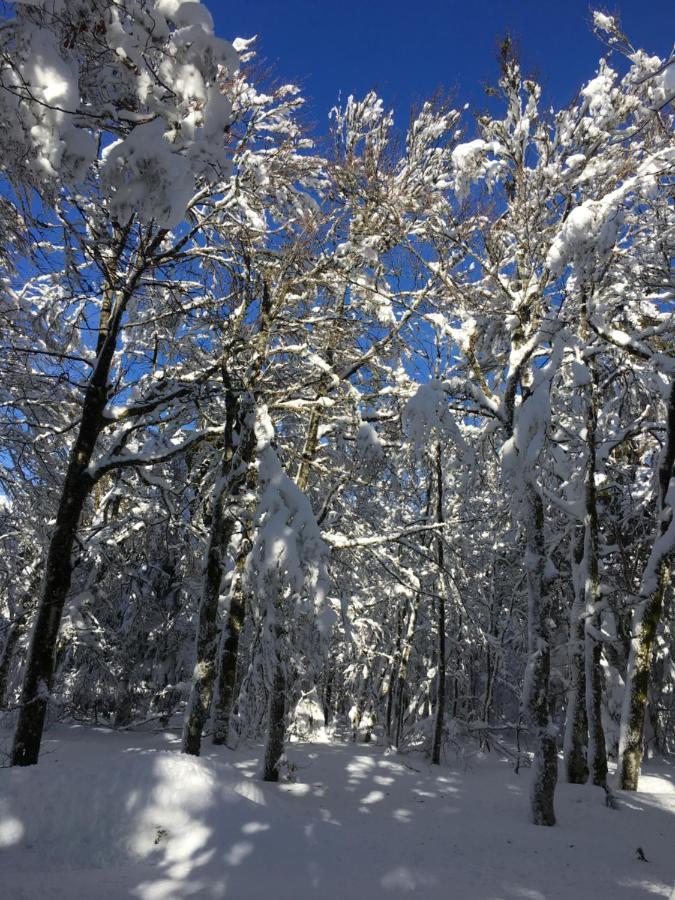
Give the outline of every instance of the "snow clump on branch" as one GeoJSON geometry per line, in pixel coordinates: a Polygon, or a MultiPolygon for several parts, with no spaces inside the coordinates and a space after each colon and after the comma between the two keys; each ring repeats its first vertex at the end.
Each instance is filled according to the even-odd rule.
{"type": "Polygon", "coordinates": [[[0,71],[0,115],[9,125],[0,136],[3,166],[20,182],[44,192],[78,184],[97,167],[112,216],[126,222],[135,213],[140,221],[171,229],[180,223],[195,193],[204,182],[213,186],[228,178],[230,168],[225,145],[227,129],[232,120],[231,85],[240,60],[232,44],[214,35],[212,16],[200,1],[128,0],[111,6],[95,0],[73,3],[18,0],[17,11],[1,38],[6,49],[0,71]]]}

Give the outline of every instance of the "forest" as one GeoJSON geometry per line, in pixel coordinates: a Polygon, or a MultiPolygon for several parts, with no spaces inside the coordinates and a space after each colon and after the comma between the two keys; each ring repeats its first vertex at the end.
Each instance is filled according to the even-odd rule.
{"type": "MultiPolygon", "coordinates": [[[[7,898],[60,897],[334,897],[321,880],[285,891],[272,873],[248,871],[249,887],[196,880],[192,868],[134,888],[97,881],[93,852],[86,882],[29,881],[28,871],[51,838],[85,815],[68,839],[83,870],[88,837],[109,807],[128,824],[143,804],[143,764],[179,796],[247,764],[247,800],[223,805],[212,835],[259,789],[271,809],[300,793],[303,766],[386,766],[373,788],[423,772],[435,783],[474,777],[493,796],[515,777],[518,802],[495,813],[505,834],[512,815],[527,842],[575,838],[575,802],[563,798],[565,821],[556,823],[558,798],[582,797],[589,835],[628,828],[633,882],[566,892],[543,881],[521,894],[492,877],[457,888],[457,898],[668,897],[673,881],[675,698],[672,561],[675,545],[674,59],[635,47],[615,15],[592,13],[599,63],[567,106],[551,109],[508,34],[499,44],[499,75],[479,111],[440,91],[399,123],[376,92],[341,98],[320,128],[308,127],[302,92],[269,72],[253,39],[219,37],[206,4],[194,0],[22,0],[4,8],[0,34],[0,879],[13,873],[7,898]],[[663,848],[658,879],[641,822],[659,814],[652,843],[663,848]],[[642,801],[644,780],[656,792],[642,818],[625,822],[642,801]]],[[[334,896],[453,896],[447,888],[398,868],[374,887],[333,886],[334,896]]],[[[167,825],[157,812],[143,860],[186,861],[171,844],[182,827],[200,852],[196,813],[167,825]]],[[[113,832],[105,832],[107,872],[118,858],[113,832]]],[[[392,864],[399,851],[385,828],[392,864]]]]}

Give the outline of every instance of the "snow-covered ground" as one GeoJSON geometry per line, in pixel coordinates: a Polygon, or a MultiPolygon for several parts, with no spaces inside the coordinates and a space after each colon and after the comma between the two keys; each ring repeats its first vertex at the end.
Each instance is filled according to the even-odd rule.
{"type": "Polygon", "coordinates": [[[173,734],[121,733],[61,724],[48,733],[39,767],[0,770],[0,896],[5,900],[59,898],[77,900],[212,898],[296,900],[315,897],[325,900],[408,897],[477,900],[589,900],[670,897],[675,877],[675,767],[648,765],[639,794],[620,795],[620,809],[608,810],[598,789],[560,784],[557,795],[558,825],[554,828],[535,827],[528,822],[528,769],[516,775],[509,764],[494,754],[462,760],[453,758],[435,770],[418,754],[386,755],[382,747],[339,743],[293,745],[288,756],[297,765],[296,782],[272,786],[258,781],[259,749],[233,751],[206,746],[206,755],[198,760],[180,755],[173,734]],[[636,848],[641,846],[647,861],[637,859],[636,848]]]}

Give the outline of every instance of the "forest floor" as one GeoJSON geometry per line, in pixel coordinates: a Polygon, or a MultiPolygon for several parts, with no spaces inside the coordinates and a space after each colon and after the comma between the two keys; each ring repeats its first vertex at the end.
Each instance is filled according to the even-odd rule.
{"type": "Polygon", "coordinates": [[[449,758],[443,766],[432,768],[421,754],[389,755],[382,746],[332,742],[290,745],[289,758],[297,768],[294,782],[272,785],[259,781],[260,748],[224,749],[205,744],[205,755],[198,759],[180,755],[175,734],[132,733],[61,724],[48,731],[39,767],[0,770],[0,896],[5,900],[123,900],[181,900],[187,898],[366,900],[407,897],[453,900],[637,900],[671,896],[675,874],[675,766],[662,762],[647,764],[638,794],[618,794],[618,809],[608,809],[600,789],[559,784],[556,799],[558,825],[552,828],[535,827],[528,822],[529,769],[514,773],[512,763],[496,753],[449,758]],[[640,846],[647,861],[637,859],[640,846]]]}

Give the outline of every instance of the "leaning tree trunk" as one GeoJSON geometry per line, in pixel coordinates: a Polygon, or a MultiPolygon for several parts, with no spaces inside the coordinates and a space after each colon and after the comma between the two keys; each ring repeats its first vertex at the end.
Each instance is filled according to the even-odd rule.
{"type": "MultiPolygon", "coordinates": [[[[53,531],[51,536],[24,675],[20,701],[20,708],[11,755],[11,765],[35,765],[38,760],[49,696],[52,688],[56,645],[65,601],[70,587],[73,569],[72,552],[81,515],[86,501],[96,482],[88,470],[98,438],[106,422],[103,413],[108,400],[108,382],[118,338],[126,308],[148,266],[148,260],[167,233],[161,229],[150,242],[140,262],[129,275],[123,288],[117,294],[108,284],[104,289],[100,312],[95,364],[84,395],[79,429],[70,453],[53,531]]],[[[128,237],[127,228],[120,236],[120,254],[128,237]]]]}
{"type": "Polygon", "coordinates": [[[672,382],[667,415],[667,438],[659,468],[659,498],[657,506],[660,514],[655,541],[643,575],[640,592],[641,600],[634,614],[624,699],[621,717],[619,748],[619,786],[625,790],[637,790],[643,754],[645,716],[653,649],[662,612],[663,598],[669,582],[668,561],[675,548],[675,461],[675,381],[672,382]]]}
{"type": "Polygon", "coordinates": [[[535,739],[535,749],[531,795],[531,811],[534,824],[550,826],[555,825],[554,795],[557,778],[557,749],[550,716],[549,686],[551,655],[549,627],[550,601],[545,590],[544,515],[543,501],[535,485],[528,481],[525,485],[523,509],[526,528],[526,569],[528,592],[528,658],[524,696],[524,704],[535,739]]]}
{"type": "Polygon", "coordinates": [[[54,528],[49,546],[44,575],[23,681],[19,715],[11,755],[11,765],[26,766],[36,764],[38,760],[49,695],[52,688],[55,649],[65,601],[70,587],[73,569],[72,554],[76,532],[85,502],[95,483],[88,471],[95,445],[104,422],[102,414],[107,399],[105,386],[114,347],[110,347],[109,359],[102,359],[104,354],[100,353],[98,363],[85,397],[80,428],[70,456],[54,528]]]}

